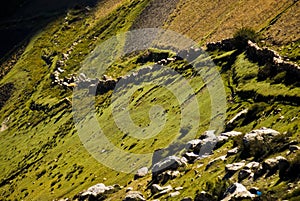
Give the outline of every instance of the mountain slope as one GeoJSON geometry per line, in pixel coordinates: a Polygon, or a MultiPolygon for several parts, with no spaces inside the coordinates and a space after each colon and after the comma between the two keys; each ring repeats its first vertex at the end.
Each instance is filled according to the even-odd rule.
{"type": "MultiPolygon", "coordinates": [[[[299,33],[297,28],[299,24],[297,15],[300,7],[298,1],[242,1],[236,2],[228,0],[220,2],[202,1],[167,1],[110,0],[98,2],[97,6],[86,7],[81,6],[68,10],[66,14],[59,15],[41,29],[33,36],[21,55],[17,54],[15,63],[9,57],[1,66],[1,72],[4,76],[0,79],[1,97],[0,105],[1,113],[0,120],[1,124],[0,139],[2,143],[0,158],[0,200],[51,200],[64,197],[72,197],[92,185],[103,182],[107,185],[118,184],[124,186],[130,186],[150,196],[149,191],[140,185],[148,183],[150,176],[134,181],[132,175],[115,171],[99,163],[83,146],[74,125],[72,111],[72,87],[65,87],[51,83],[54,71],[61,67],[64,71],[59,78],[69,77],[78,71],[87,55],[100,43],[119,33],[137,28],[160,27],[178,32],[195,40],[199,45],[233,36],[238,27],[249,26],[260,32],[265,40],[261,43],[279,51],[282,55],[294,62],[299,64],[299,33]]],[[[299,84],[289,73],[268,71],[268,63],[262,64],[247,57],[247,49],[234,49],[230,51],[218,49],[208,52],[221,74],[227,95],[227,122],[244,109],[249,109],[250,113],[225,129],[232,129],[246,133],[255,128],[270,127],[282,133],[291,132],[290,140],[296,140],[299,133],[299,84]]],[[[167,147],[179,129],[179,110],[173,95],[159,88],[145,87],[133,95],[131,103],[132,117],[137,125],[146,126],[149,122],[148,112],[152,101],[169,109],[171,118],[166,127],[156,139],[138,140],[126,136],[114,125],[109,105],[112,91],[96,96],[99,122],[107,122],[104,129],[115,146],[130,152],[141,153],[167,147]]],[[[220,163],[207,173],[203,169],[211,159],[225,154],[236,142],[232,140],[217,150],[216,154],[186,168],[182,177],[168,182],[173,186],[179,184],[185,188],[180,196],[194,196],[197,190],[211,191],[215,188],[209,187],[208,181],[217,181],[217,176],[224,173],[224,163],[220,163]],[[197,171],[204,175],[201,180],[194,179],[195,175],[192,171],[197,171]]],[[[187,79],[197,93],[196,97],[200,105],[201,120],[197,138],[209,127],[211,111],[209,109],[210,103],[208,90],[199,76],[183,61],[175,61],[167,65],[171,68],[175,69],[187,79]]],[[[106,73],[114,78],[122,77],[131,70],[174,56],[174,52],[164,52],[160,50],[152,50],[131,55],[116,61],[106,73]]],[[[267,192],[275,191],[274,199],[282,197],[287,189],[285,181],[278,185],[272,184],[278,180],[277,176],[258,180],[254,184],[267,192]]],[[[125,188],[112,196],[111,200],[120,200],[124,198],[125,188]]],[[[275,153],[269,153],[268,157],[285,154],[286,148],[275,153]]],[[[240,159],[232,157],[227,163],[240,159]]],[[[179,200],[175,197],[169,200],[179,200]]]]}

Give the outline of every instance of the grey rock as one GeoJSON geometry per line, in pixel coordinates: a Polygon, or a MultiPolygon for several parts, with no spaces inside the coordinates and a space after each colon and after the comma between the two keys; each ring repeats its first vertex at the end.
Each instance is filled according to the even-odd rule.
{"type": "Polygon", "coordinates": [[[173,190],[172,186],[170,185],[163,187],[161,187],[161,186],[157,184],[153,184],[151,187],[151,193],[154,194],[159,193],[163,191],[167,191],[169,192],[173,190]]]}
{"type": "Polygon", "coordinates": [[[92,186],[85,191],[82,192],[75,196],[76,197],[80,200],[84,200],[103,199],[106,197],[106,194],[110,194],[115,192],[119,189],[116,189],[112,186],[106,186],[102,183],[100,183],[93,186],[92,186]]]}
{"type": "Polygon", "coordinates": [[[148,168],[147,167],[144,167],[140,168],[137,172],[135,176],[135,178],[140,178],[146,176],[148,172],[148,168]]]}
{"type": "Polygon", "coordinates": [[[222,201],[228,201],[238,199],[251,199],[255,197],[255,195],[251,194],[245,187],[245,186],[239,183],[235,183],[229,187],[225,192],[224,195],[224,199],[223,197],[222,201]]]}
{"type": "Polygon", "coordinates": [[[243,141],[246,146],[250,144],[249,143],[257,141],[262,141],[267,140],[271,138],[280,134],[278,131],[271,129],[263,127],[263,128],[255,130],[253,130],[250,132],[245,134],[243,141]]]}
{"type": "Polygon", "coordinates": [[[241,133],[243,132],[233,131],[228,131],[230,132],[221,133],[221,136],[224,136],[229,138],[230,137],[235,137],[243,134],[241,133]]]}
{"type": "Polygon", "coordinates": [[[244,168],[250,169],[253,170],[257,170],[259,168],[260,164],[260,163],[253,161],[255,162],[251,162],[247,164],[246,164],[244,168]]]}
{"type": "Polygon", "coordinates": [[[180,172],[178,171],[174,171],[168,170],[156,176],[156,180],[155,178],[156,181],[164,183],[170,180],[174,179],[180,175],[180,172]]]}
{"type": "Polygon", "coordinates": [[[160,185],[155,184],[153,185],[152,185],[151,189],[151,193],[156,195],[154,195],[154,198],[158,198],[161,197],[161,196],[171,192],[173,189],[171,185],[170,185],[163,187],[158,186],[160,185]]]}
{"type": "Polygon", "coordinates": [[[143,195],[143,194],[138,191],[131,191],[129,192],[128,192],[123,200],[124,201],[146,201],[146,200],[143,195]]]}
{"type": "Polygon", "coordinates": [[[227,126],[230,126],[231,125],[236,121],[240,119],[245,116],[248,112],[248,109],[245,109],[243,110],[237,114],[230,120],[227,122],[227,126]]]}
{"type": "Polygon", "coordinates": [[[152,172],[153,176],[157,175],[167,170],[175,170],[180,167],[186,165],[181,159],[181,158],[174,156],[170,156],[153,165],[152,172]]]}
{"type": "Polygon", "coordinates": [[[195,148],[200,144],[201,144],[202,140],[198,139],[194,139],[194,140],[189,141],[186,146],[186,149],[189,151],[194,151],[195,148]]]}
{"type": "Polygon", "coordinates": [[[195,154],[192,152],[188,152],[183,155],[189,162],[192,162],[195,161],[198,157],[199,159],[199,155],[195,154]]]}
{"type": "Polygon", "coordinates": [[[300,147],[296,145],[290,145],[289,148],[290,152],[296,152],[296,151],[300,150],[300,147]]]}
{"type": "Polygon", "coordinates": [[[175,190],[177,191],[185,189],[182,187],[176,187],[175,190]]]}
{"type": "Polygon", "coordinates": [[[133,188],[132,187],[128,187],[126,190],[126,192],[133,191],[133,188]]]}
{"type": "Polygon", "coordinates": [[[239,163],[228,164],[225,166],[225,170],[228,172],[235,172],[244,167],[245,165],[245,163],[243,162],[237,162],[239,163]]]}
{"type": "Polygon", "coordinates": [[[226,157],[234,155],[238,153],[238,147],[236,147],[228,151],[226,157]]]}
{"type": "Polygon", "coordinates": [[[279,169],[281,171],[287,169],[289,167],[289,163],[287,159],[281,156],[276,156],[278,157],[266,159],[262,164],[262,166],[264,170],[265,171],[274,172],[279,169]]]}
{"type": "Polygon", "coordinates": [[[175,197],[181,194],[180,193],[179,191],[176,191],[169,194],[170,197],[175,197]]]}

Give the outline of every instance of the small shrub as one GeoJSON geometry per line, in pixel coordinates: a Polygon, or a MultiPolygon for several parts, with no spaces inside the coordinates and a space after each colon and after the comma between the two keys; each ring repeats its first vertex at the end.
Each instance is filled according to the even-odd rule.
{"type": "Polygon", "coordinates": [[[234,36],[235,46],[239,49],[243,49],[247,44],[249,39],[250,40],[253,42],[258,42],[260,40],[260,36],[254,29],[247,27],[242,27],[235,32],[234,36]]]}

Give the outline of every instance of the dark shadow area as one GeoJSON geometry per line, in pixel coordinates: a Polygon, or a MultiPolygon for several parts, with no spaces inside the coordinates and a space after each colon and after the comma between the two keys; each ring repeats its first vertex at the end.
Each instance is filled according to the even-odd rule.
{"type": "Polygon", "coordinates": [[[51,21],[67,12],[68,9],[78,7],[85,7],[87,6],[94,7],[99,0],[32,0],[11,0],[9,1],[1,1],[0,6],[0,42],[1,46],[0,51],[0,59],[2,64],[4,58],[6,57],[14,51],[19,47],[21,43],[26,44],[30,38],[39,30],[46,26],[51,21]]]}

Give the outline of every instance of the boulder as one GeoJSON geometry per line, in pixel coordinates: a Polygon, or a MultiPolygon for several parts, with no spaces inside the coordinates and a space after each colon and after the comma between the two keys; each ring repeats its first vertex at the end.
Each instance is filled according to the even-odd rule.
{"type": "Polygon", "coordinates": [[[116,191],[118,191],[112,186],[106,186],[102,183],[100,183],[93,186],[92,186],[85,191],[84,191],[80,193],[76,196],[74,196],[80,200],[100,200],[105,198],[106,196],[104,195],[114,193],[116,191]]]}
{"type": "Polygon", "coordinates": [[[296,145],[290,145],[289,148],[290,153],[291,152],[295,152],[299,150],[300,150],[300,147],[296,145]]]}
{"type": "Polygon", "coordinates": [[[201,157],[211,154],[217,142],[217,138],[214,133],[216,132],[213,130],[208,130],[210,131],[206,131],[201,135],[200,139],[196,139],[192,140],[187,143],[186,148],[188,152],[193,152],[193,153],[198,155],[201,157]]]}
{"type": "Polygon", "coordinates": [[[223,201],[227,201],[239,199],[251,199],[255,197],[255,195],[249,192],[245,187],[245,186],[239,183],[234,183],[225,191],[224,196],[222,200],[223,201]]]}
{"type": "Polygon", "coordinates": [[[176,187],[175,190],[177,191],[185,189],[182,187],[176,187]]]}
{"type": "Polygon", "coordinates": [[[265,160],[262,165],[265,170],[268,171],[266,170],[272,171],[276,171],[277,169],[282,170],[283,170],[289,167],[289,163],[287,159],[281,156],[277,156],[276,158],[270,158],[265,160]]]}
{"type": "Polygon", "coordinates": [[[194,140],[189,141],[186,146],[187,151],[194,151],[199,144],[201,144],[202,140],[198,139],[194,139],[194,140]]]}
{"type": "Polygon", "coordinates": [[[222,136],[220,135],[215,138],[217,138],[217,142],[216,147],[220,147],[224,145],[228,140],[229,138],[226,136],[222,136]]]}
{"type": "Polygon", "coordinates": [[[259,168],[260,164],[260,163],[254,161],[252,162],[251,162],[245,165],[244,169],[245,169],[248,168],[246,169],[257,170],[259,168]]]}
{"type": "Polygon", "coordinates": [[[162,187],[157,184],[153,184],[151,187],[151,193],[156,195],[153,197],[156,198],[161,197],[161,196],[171,192],[173,189],[171,185],[170,185],[163,187],[162,187]]]}
{"type": "Polygon", "coordinates": [[[143,194],[138,191],[131,191],[129,192],[128,192],[123,200],[124,201],[146,201],[146,200],[143,195],[143,194]]]}
{"type": "Polygon", "coordinates": [[[152,170],[153,177],[154,176],[156,176],[161,173],[167,170],[175,170],[180,167],[186,165],[182,159],[181,161],[181,158],[174,156],[169,156],[159,162],[153,165],[152,170]]]}
{"type": "Polygon", "coordinates": [[[241,133],[243,132],[233,131],[228,131],[230,132],[221,133],[220,136],[224,136],[229,138],[230,137],[235,137],[243,134],[241,133]]]}
{"type": "Polygon", "coordinates": [[[243,162],[237,162],[239,163],[228,164],[225,166],[225,170],[228,172],[235,172],[244,167],[245,165],[245,163],[243,162]]]}
{"type": "Polygon", "coordinates": [[[245,150],[244,148],[245,153],[251,153],[251,150],[259,145],[259,146],[263,146],[268,143],[276,136],[280,134],[278,131],[271,129],[263,127],[264,128],[253,130],[250,132],[245,134],[245,135],[243,138],[243,143],[245,150]]]}
{"type": "Polygon", "coordinates": [[[227,152],[226,157],[234,155],[238,153],[238,147],[236,147],[232,149],[227,152]]]}
{"type": "Polygon", "coordinates": [[[181,194],[180,193],[179,191],[176,191],[171,193],[170,192],[169,197],[175,197],[181,194]]]}
{"type": "Polygon", "coordinates": [[[250,132],[245,134],[243,141],[245,146],[249,146],[249,144],[258,141],[267,141],[275,136],[279,135],[280,133],[278,131],[271,129],[263,127],[263,128],[255,130],[253,130],[250,132]]]}
{"type": "Polygon", "coordinates": [[[267,170],[272,170],[276,169],[278,165],[278,161],[274,158],[268,158],[270,159],[266,159],[263,163],[263,165],[262,163],[264,169],[267,170]]]}
{"type": "Polygon", "coordinates": [[[141,178],[147,175],[148,172],[148,168],[147,167],[143,167],[139,169],[138,169],[136,174],[135,175],[135,179],[140,178],[141,178]]]}
{"type": "Polygon", "coordinates": [[[182,199],[180,200],[182,201],[192,201],[194,200],[190,197],[186,197],[182,199]]]}
{"type": "Polygon", "coordinates": [[[199,155],[196,154],[192,152],[188,152],[183,155],[188,161],[188,162],[192,163],[193,162],[198,158],[199,158],[199,155]]]}
{"type": "Polygon", "coordinates": [[[133,187],[128,187],[126,190],[126,192],[133,191],[133,187]]]}

